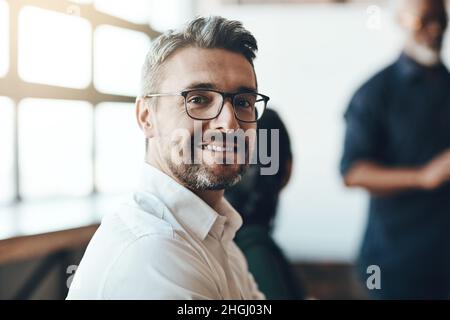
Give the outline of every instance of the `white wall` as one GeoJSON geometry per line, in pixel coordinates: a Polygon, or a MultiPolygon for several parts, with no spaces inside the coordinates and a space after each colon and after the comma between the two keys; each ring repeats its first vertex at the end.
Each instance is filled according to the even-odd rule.
{"type": "Polygon", "coordinates": [[[398,56],[401,45],[401,33],[395,26],[388,8],[382,8],[381,29],[372,29],[368,27],[367,5],[328,5],[254,6],[219,6],[212,10],[202,9],[201,14],[218,14],[228,18],[241,20],[247,28],[253,32],[259,43],[259,53],[255,64],[261,91],[271,97],[274,104],[286,123],[290,132],[295,156],[295,171],[291,182],[283,195],[275,236],[287,254],[294,260],[329,260],[352,261],[356,256],[365,225],[367,200],[365,192],[345,189],[342,185],[338,170],[344,132],[343,113],[351,96],[358,86],[375,72],[398,56]]]}

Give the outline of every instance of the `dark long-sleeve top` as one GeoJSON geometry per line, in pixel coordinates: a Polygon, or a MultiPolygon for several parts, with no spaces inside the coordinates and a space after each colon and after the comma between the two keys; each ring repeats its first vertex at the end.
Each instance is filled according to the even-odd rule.
{"type": "MultiPolygon", "coordinates": [[[[403,53],[397,61],[377,74],[362,86],[353,97],[345,114],[346,130],[344,148],[340,169],[344,176],[357,161],[367,160],[389,167],[420,167],[450,147],[450,73],[443,63],[431,68],[422,66],[403,53]]],[[[384,197],[372,196],[370,200],[368,224],[362,252],[376,263],[388,265],[422,258],[439,251],[449,254],[450,210],[450,183],[446,184],[434,191],[411,190],[384,197]]]]}

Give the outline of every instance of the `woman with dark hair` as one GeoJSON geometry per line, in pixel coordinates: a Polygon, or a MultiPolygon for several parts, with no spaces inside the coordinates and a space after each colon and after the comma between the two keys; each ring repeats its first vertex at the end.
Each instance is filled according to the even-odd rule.
{"type": "MultiPolygon", "coordinates": [[[[249,269],[256,281],[260,290],[264,293],[267,299],[305,299],[305,293],[290,264],[279,247],[274,241],[271,235],[280,192],[288,182],[291,174],[292,166],[292,155],[289,136],[285,126],[276,112],[271,109],[267,109],[262,117],[258,122],[258,129],[266,129],[269,138],[273,129],[277,129],[279,133],[279,171],[274,175],[261,175],[260,171],[263,166],[258,158],[257,164],[251,165],[247,173],[239,183],[225,191],[225,196],[230,203],[241,215],[243,219],[243,226],[238,232],[234,240],[246,257],[249,265],[249,269]]],[[[274,158],[270,137],[267,142],[268,155],[274,158]]]]}

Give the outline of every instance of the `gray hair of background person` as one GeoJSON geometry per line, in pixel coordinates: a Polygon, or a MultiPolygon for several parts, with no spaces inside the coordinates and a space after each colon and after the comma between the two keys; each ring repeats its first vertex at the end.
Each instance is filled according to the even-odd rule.
{"type": "Polygon", "coordinates": [[[187,24],[182,28],[178,30],[170,30],[164,33],[154,40],[145,60],[142,70],[141,79],[141,97],[156,92],[163,73],[163,67],[164,63],[173,53],[179,49],[187,47],[193,47],[209,49],[222,48],[237,53],[241,54],[253,65],[257,50],[257,42],[253,35],[243,27],[242,23],[238,21],[228,20],[222,17],[215,16],[209,17],[198,17],[187,24]]]}

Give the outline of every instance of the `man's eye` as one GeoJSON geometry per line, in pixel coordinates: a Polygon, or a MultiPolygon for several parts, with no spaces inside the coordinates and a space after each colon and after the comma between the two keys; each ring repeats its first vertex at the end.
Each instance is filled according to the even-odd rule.
{"type": "Polygon", "coordinates": [[[205,104],[209,103],[210,98],[203,96],[194,96],[189,98],[188,103],[193,104],[205,104]]]}
{"type": "Polygon", "coordinates": [[[241,108],[247,108],[251,106],[251,104],[248,100],[244,99],[237,99],[235,102],[235,106],[241,108]]]}

